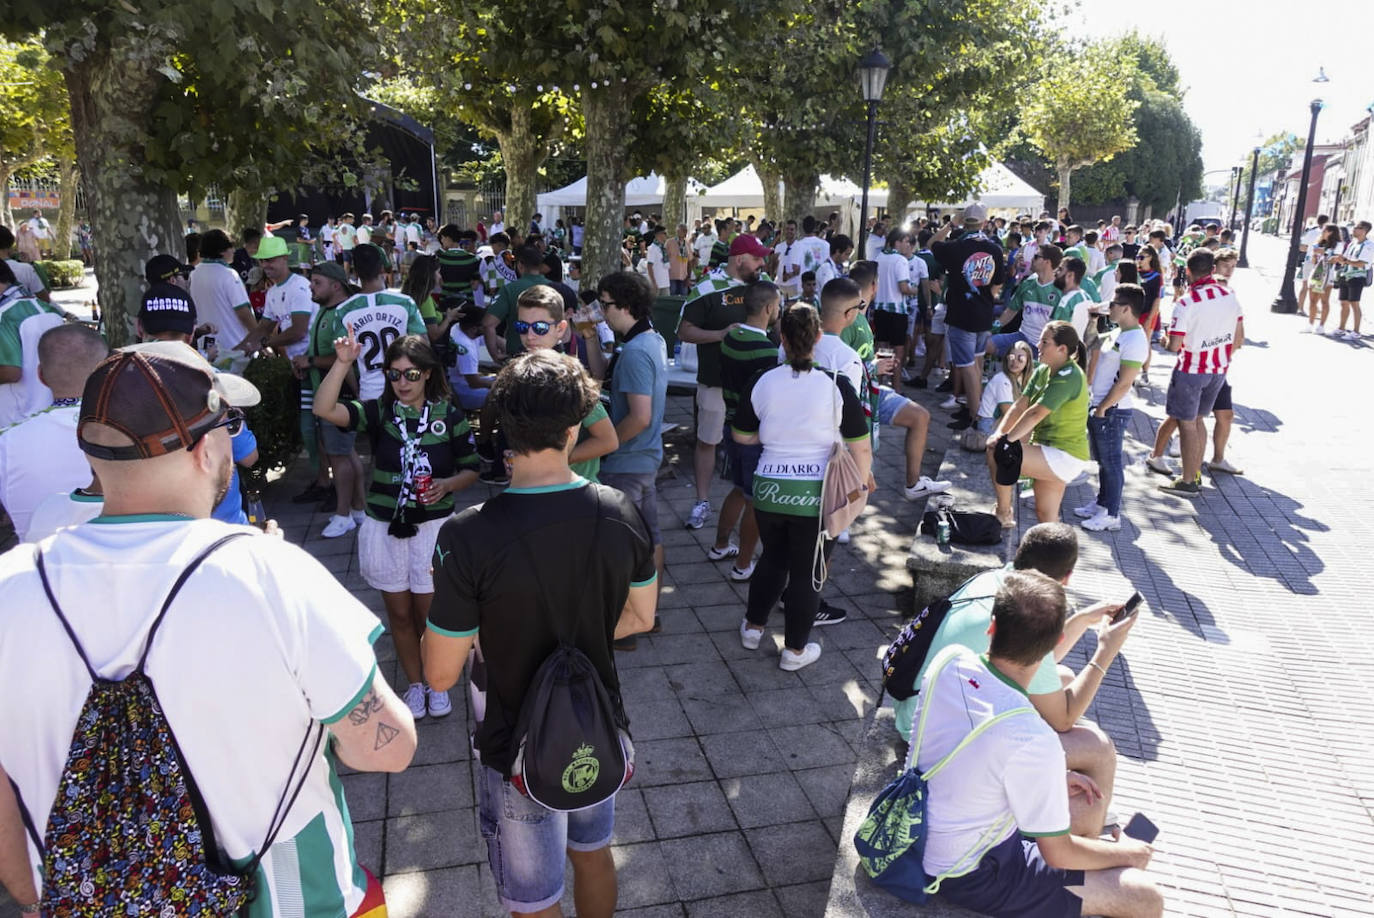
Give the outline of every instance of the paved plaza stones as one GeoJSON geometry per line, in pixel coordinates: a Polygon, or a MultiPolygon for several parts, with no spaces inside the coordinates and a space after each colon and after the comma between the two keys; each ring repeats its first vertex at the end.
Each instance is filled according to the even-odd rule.
{"type": "MultiPolygon", "coordinates": [[[[1087,715],[1113,736],[1120,754],[1114,810],[1124,817],[1140,809],[1162,828],[1151,872],[1165,889],[1169,915],[1368,915],[1374,912],[1370,864],[1374,863],[1374,646],[1367,575],[1374,538],[1374,431],[1366,405],[1374,348],[1297,335],[1298,319],[1268,313],[1277,278],[1263,267],[1236,275],[1249,338],[1232,371],[1238,419],[1230,453],[1246,477],[1209,479],[1201,500],[1185,501],[1156,491],[1163,478],[1129,468],[1121,532],[1081,535],[1081,559],[1070,588],[1077,601],[1144,593],[1149,606],[1087,715]]],[[[727,581],[728,565],[705,561],[715,522],[696,532],[681,528],[693,500],[687,467],[669,463],[662,472],[660,509],[669,564],[660,607],[664,633],[641,637],[636,652],[616,655],[639,755],[637,777],[619,797],[614,854],[619,869],[621,914],[634,918],[851,915],[827,906],[850,782],[877,692],[877,655],[911,607],[907,552],[921,509],[902,500],[900,445],[887,437],[874,465],[882,489],[835,557],[826,596],[849,612],[849,621],[814,633],[826,650],[817,664],[792,674],[779,671],[780,615],[757,653],[741,649],[736,633],[748,587],[727,581]]],[[[415,765],[400,775],[347,774],[344,778],[361,859],[383,878],[394,917],[499,915],[475,814],[467,717],[460,686],[450,718],[421,721],[415,765]]],[[[285,502],[303,481],[301,468],[268,492],[269,511],[374,611],[382,602],[357,574],[355,538],[319,539],[326,517],[285,502]]],[[[1127,441],[1127,461],[1140,458],[1162,412],[1169,360],[1156,356],[1151,394],[1127,441]]],[[[1252,235],[1252,259],[1263,266],[1281,264],[1280,243],[1252,235]]],[[[948,443],[944,413],[935,409],[928,475],[948,443]]],[[[667,420],[691,429],[691,399],[674,395],[667,420]]],[[[393,685],[400,678],[389,639],[377,649],[393,685]]],[[[1094,492],[1084,485],[1069,488],[1064,508],[1086,503],[1094,492]]],[[[481,483],[458,497],[477,502],[494,492],[481,483]]],[[[1090,636],[1067,662],[1081,667],[1092,645],[1090,636]]],[[[1033,508],[1021,502],[1022,530],[1034,521],[1033,508]]]]}

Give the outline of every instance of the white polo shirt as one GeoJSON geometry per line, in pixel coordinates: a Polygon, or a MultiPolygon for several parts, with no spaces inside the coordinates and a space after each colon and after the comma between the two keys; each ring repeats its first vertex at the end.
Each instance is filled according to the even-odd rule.
{"type": "MultiPolygon", "coordinates": [[[[378,619],[302,548],[256,533],[220,548],[189,578],[164,620],[148,656],[147,670],[211,817],[217,842],[232,860],[248,858],[264,839],[302,740],[316,720],[331,724],[346,715],[372,683],[377,668],[371,642],[383,631],[378,619]]],[[[192,559],[217,538],[243,528],[215,521],[157,516],[98,518],[39,543],[57,600],[96,670],[105,678],[125,678],[137,662],[149,627],[172,584],[192,559]]],[[[43,592],[31,550],[0,555],[0,595],[5,596],[5,615],[0,617],[0,748],[36,826],[46,826],[80,710],[92,685],[90,677],[43,592]]],[[[352,913],[362,901],[367,883],[353,851],[348,811],[333,759],[322,746],[273,846],[259,869],[260,894],[249,915],[352,913]],[[294,901],[295,912],[277,910],[294,901]]],[[[27,848],[37,885],[41,860],[30,841],[27,848]]]]}

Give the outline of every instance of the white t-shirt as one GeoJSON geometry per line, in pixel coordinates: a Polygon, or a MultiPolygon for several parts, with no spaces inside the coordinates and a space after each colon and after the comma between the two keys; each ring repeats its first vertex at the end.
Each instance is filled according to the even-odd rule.
{"type": "Polygon", "coordinates": [[[1064,751],[1054,730],[1034,711],[1024,690],[990,668],[981,657],[965,649],[937,673],[934,663],[923,681],[919,706],[930,706],[916,765],[924,771],[930,769],[979,724],[1005,711],[1026,707],[1031,713],[1013,716],[987,729],[928,781],[928,833],[923,866],[931,876],[947,871],[973,850],[986,830],[1010,818],[1010,828],[987,841],[996,844],[1018,831],[1030,837],[1068,835],[1070,822],[1064,751]]]}
{"type": "MultiPolygon", "coordinates": [[[[1127,330],[1117,327],[1101,336],[1100,350],[1091,384],[1090,406],[1095,407],[1101,403],[1115,383],[1123,366],[1142,367],[1149,352],[1148,338],[1141,327],[1127,330]]],[[[1114,407],[1125,410],[1134,409],[1135,403],[1132,390],[1128,388],[1125,394],[1114,407]]]]}
{"type": "Polygon", "coordinates": [[[797,273],[789,278],[788,274],[794,264],[793,258],[798,244],[797,239],[790,243],[784,240],[774,246],[773,251],[777,257],[778,284],[786,296],[790,297],[799,295],[801,288],[801,271],[799,267],[797,273]]]}
{"type": "Polygon", "coordinates": [[[901,284],[912,284],[912,268],[908,258],[895,251],[883,251],[877,258],[877,287],[873,305],[876,310],[903,313],[907,312],[907,295],[901,291],[901,284]]]}
{"type": "Polygon", "coordinates": [[[712,248],[718,240],[717,234],[713,232],[709,233],[701,233],[693,244],[693,248],[697,256],[698,264],[704,268],[709,262],[712,248]]]}
{"type": "Polygon", "coordinates": [[[189,291],[196,308],[198,321],[212,323],[217,330],[218,342],[222,353],[232,350],[246,338],[249,332],[235,311],[237,307],[250,307],[248,293],[240,275],[222,260],[204,259],[192,271],[189,281],[189,291]]]}
{"type": "Polygon", "coordinates": [[[875,261],[886,245],[886,236],[870,233],[866,238],[864,250],[866,260],[875,261]]]}
{"type": "MultiPolygon", "coordinates": [[[[813,352],[813,363],[821,368],[842,374],[849,378],[856,394],[865,392],[864,381],[864,367],[862,359],[858,353],[838,336],[828,333],[823,335],[816,345],[813,352]]],[[[786,363],[786,357],[781,347],[779,353],[779,363],[786,363]]]]}
{"type": "Polygon", "coordinates": [[[1313,248],[1319,239],[1323,228],[1321,227],[1313,226],[1304,231],[1300,239],[1300,245],[1306,248],[1304,256],[1305,261],[1312,262],[1314,255],[1313,248]]]}
{"type": "Polygon", "coordinates": [[[1009,405],[1015,401],[1012,382],[1005,372],[998,371],[983,389],[978,414],[979,418],[998,418],[997,407],[1002,404],[1009,405]]]}
{"type": "MultiPolygon", "coordinates": [[[[279,331],[288,331],[292,324],[292,316],[302,314],[312,321],[318,307],[311,297],[310,283],[301,275],[291,272],[283,283],[273,285],[266,293],[263,316],[277,321],[279,331]]],[[[309,346],[308,334],[297,342],[286,347],[287,357],[295,357],[305,354],[309,346]]]]}
{"type": "Polygon", "coordinates": [[[375,228],[367,224],[362,224],[356,228],[355,233],[356,245],[367,244],[371,242],[373,232],[375,228]]]}
{"type": "Polygon", "coordinates": [[[334,226],[327,223],[321,227],[320,234],[321,240],[326,244],[332,244],[335,236],[336,230],[334,226]]]}
{"type": "MultiPolygon", "coordinates": [[[[248,858],[263,840],[303,739],[317,720],[329,724],[345,716],[372,682],[377,666],[371,643],[382,633],[381,623],[316,560],[300,548],[258,533],[230,542],[208,558],[187,581],[165,617],[148,655],[147,668],[186,762],[201,791],[219,844],[231,859],[248,858]]],[[[150,516],[101,518],[50,537],[40,545],[56,598],[97,672],[107,678],[124,678],[138,661],[149,626],[172,584],[195,556],[220,536],[247,529],[215,521],[150,516]]],[[[31,550],[0,555],[0,595],[5,596],[5,614],[0,619],[0,747],[6,751],[5,764],[37,826],[46,826],[79,712],[92,684],[90,677],[43,593],[31,550]]],[[[259,874],[263,903],[297,902],[298,915],[343,899],[341,914],[351,914],[363,900],[362,875],[352,849],[343,792],[325,748],[325,740],[259,874]]],[[[29,843],[28,852],[37,884],[40,858],[29,843]]]]}
{"type": "Polygon", "coordinates": [[[78,444],[76,434],[80,404],[46,409],[0,431],[0,501],[8,511],[20,540],[26,540],[31,516],[40,502],[48,496],[80,487],[91,481],[91,468],[78,444]]]}
{"type": "Polygon", "coordinates": [[[645,259],[646,271],[652,268],[651,281],[656,288],[661,291],[668,289],[669,285],[668,268],[666,254],[662,246],[655,243],[648,245],[645,259]]]}
{"type": "Polygon", "coordinates": [[[480,345],[479,340],[464,333],[456,323],[450,329],[450,336],[455,346],[456,362],[449,374],[451,383],[455,391],[467,392],[471,390],[465,376],[480,373],[480,345]]]}
{"type": "Polygon", "coordinates": [[[840,271],[833,259],[827,258],[816,270],[816,289],[818,294],[823,291],[826,283],[840,276],[840,271]]]}
{"type": "Polygon", "coordinates": [[[501,222],[494,222],[488,229],[488,238],[493,235],[505,232],[505,225],[503,221],[501,222]]]}
{"type": "Polygon", "coordinates": [[[52,234],[50,224],[45,218],[37,217],[32,217],[26,222],[35,238],[39,240],[47,240],[52,234]]]}
{"type": "Polygon", "coordinates": [[[1095,247],[1087,247],[1088,259],[1088,275],[1090,276],[1103,269],[1106,265],[1105,255],[1103,251],[1095,247]]]}
{"type": "Polygon", "coordinates": [[[33,265],[10,258],[5,260],[14,274],[17,281],[27,295],[35,296],[47,288],[33,265]]]}
{"type": "Polygon", "coordinates": [[[914,312],[919,308],[921,283],[929,278],[929,268],[925,260],[914,253],[908,260],[910,268],[910,283],[914,291],[913,295],[907,298],[907,303],[909,310],[914,312]]]}
{"type": "Polygon", "coordinates": [[[353,225],[345,223],[338,225],[335,232],[336,240],[342,250],[346,251],[350,251],[355,247],[357,239],[357,234],[353,225]]]}
{"type": "Polygon", "coordinates": [[[103,497],[81,494],[75,489],[69,492],[51,494],[38,503],[30,516],[27,535],[23,537],[24,541],[38,542],[65,528],[82,524],[99,515],[103,509],[103,497]]]}
{"type": "Polygon", "coordinates": [[[828,242],[818,236],[813,235],[800,238],[792,244],[789,254],[792,263],[800,268],[797,282],[800,287],[800,275],[805,272],[817,270],[830,256],[830,247],[828,242]]]}

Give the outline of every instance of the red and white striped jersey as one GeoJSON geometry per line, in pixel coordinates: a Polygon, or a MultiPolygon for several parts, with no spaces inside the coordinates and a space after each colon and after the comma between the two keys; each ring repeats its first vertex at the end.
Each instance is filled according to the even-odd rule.
{"type": "Polygon", "coordinates": [[[1241,306],[1234,293],[1217,283],[1213,277],[1208,276],[1196,282],[1176,301],[1169,331],[1170,336],[1180,336],[1184,339],[1177,368],[1180,372],[1199,374],[1225,373],[1229,365],[1238,323],[1242,318],[1241,306]]]}

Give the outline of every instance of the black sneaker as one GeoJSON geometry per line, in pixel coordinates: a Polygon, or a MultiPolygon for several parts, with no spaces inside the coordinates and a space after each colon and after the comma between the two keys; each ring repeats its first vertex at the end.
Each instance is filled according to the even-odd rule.
{"type": "Polygon", "coordinates": [[[961,431],[969,428],[973,426],[974,422],[972,418],[965,416],[963,417],[958,417],[953,421],[946,424],[947,428],[956,431],[961,431]]]}
{"type": "Polygon", "coordinates": [[[953,380],[952,375],[948,377],[935,388],[935,392],[945,393],[953,392],[953,380]]]}
{"type": "Polygon", "coordinates": [[[613,641],[614,650],[620,652],[629,652],[634,651],[637,647],[637,636],[629,636],[624,638],[618,639],[613,641]]]}
{"type": "Polygon", "coordinates": [[[831,625],[843,622],[847,619],[847,614],[842,608],[832,605],[821,599],[813,624],[817,626],[831,625]]]}
{"type": "Polygon", "coordinates": [[[927,378],[922,376],[916,376],[908,380],[906,384],[911,388],[920,389],[926,389],[928,386],[927,378]]]}

